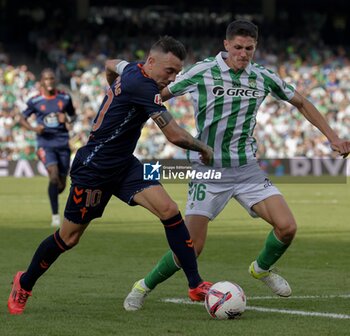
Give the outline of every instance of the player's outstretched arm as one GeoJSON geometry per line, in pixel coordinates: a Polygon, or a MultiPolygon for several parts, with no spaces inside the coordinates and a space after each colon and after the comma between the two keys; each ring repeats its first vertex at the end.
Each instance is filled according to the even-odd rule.
{"type": "Polygon", "coordinates": [[[308,121],[316,127],[326,136],[330,143],[332,150],[336,151],[345,158],[350,152],[350,140],[340,139],[338,136],[330,126],[326,120],[322,115],[310,101],[296,91],[294,96],[289,102],[297,108],[304,116],[308,121]]]}
{"type": "Polygon", "coordinates": [[[151,117],[159,127],[168,140],[172,143],[182,148],[200,152],[200,156],[201,160],[204,164],[211,164],[213,156],[213,149],[201,141],[195,138],[189,133],[178,125],[171,115],[168,111],[157,114],[151,117]]]}

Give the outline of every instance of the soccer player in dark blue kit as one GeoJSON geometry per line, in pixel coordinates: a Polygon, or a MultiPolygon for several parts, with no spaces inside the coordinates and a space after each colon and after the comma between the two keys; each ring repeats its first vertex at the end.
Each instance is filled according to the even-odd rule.
{"type": "Polygon", "coordinates": [[[37,133],[37,139],[38,145],[37,154],[39,158],[43,163],[48,171],[49,181],[48,193],[52,212],[52,219],[51,226],[56,227],[60,227],[60,219],[58,205],[58,195],[64,191],[66,184],[66,178],[69,170],[70,160],[69,134],[65,123],[69,121],[72,122],[75,118],[75,112],[70,95],[56,89],[56,81],[54,71],[48,68],[42,71],[40,83],[41,85],[41,92],[28,100],[26,109],[24,110],[19,123],[24,127],[37,133]],[[27,120],[33,114],[35,114],[37,126],[33,127],[27,120]]]}
{"type": "Polygon", "coordinates": [[[106,62],[106,77],[110,86],[94,122],[88,143],[78,150],[71,169],[72,183],[65,210],[65,217],[61,228],[42,242],[37,249],[26,272],[19,272],[15,275],[12,289],[8,301],[8,309],[11,314],[21,314],[37,280],[61,254],[76,245],[91,220],[102,216],[104,209],[112,195],[130,205],[141,205],[157,216],[163,224],[168,242],[170,247],[179,260],[188,280],[189,289],[188,294],[192,300],[202,300],[212,283],[202,281],[198,272],[196,258],[193,244],[176,203],[170,197],[158,181],[143,180],[143,166],[133,154],[144,124],[150,117],[158,125],[169,141],[183,148],[198,151],[203,162],[207,164],[212,160],[213,154],[212,149],[200,141],[194,138],[177,124],[161,102],[159,91],[175,80],[176,74],[181,70],[186,53],[183,44],[167,35],[153,45],[145,63],[130,63],[124,67],[122,77],[117,77],[113,62],[106,62]]]}

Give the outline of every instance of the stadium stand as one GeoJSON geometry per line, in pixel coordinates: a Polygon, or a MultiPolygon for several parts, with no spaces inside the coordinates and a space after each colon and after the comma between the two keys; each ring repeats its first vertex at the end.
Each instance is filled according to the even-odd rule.
{"type": "MultiPolygon", "coordinates": [[[[25,131],[18,126],[18,116],[25,107],[25,102],[38,87],[37,79],[39,69],[48,66],[53,67],[64,90],[68,90],[73,96],[79,118],[70,131],[73,152],[86,142],[93,119],[104,96],[107,83],[104,77],[104,63],[107,58],[121,58],[129,60],[144,59],[146,47],[162,30],[162,24],[167,23],[167,34],[175,33],[187,46],[189,55],[186,62],[186,66],[206,57],[215,55],[221,49],[222,29],[233,15],[206,15],[195,12],[178,15],[161,15],[156,11],[151,11],[146,17],[141,11],[117,8],[115,13],[99,11],[90,22],[80,25],[79,30],[74,30],[68,25],[59,25],[59,20],[54,21],[43,29],[37,24],[28,34],[29,53],[27,63],[15,66],[10,59],[16,59],[0,43],[0,159],[17,160],[21,158],[35,159],[35,136],[31,132],[25,131]],[[106,29],[113,15],[113,29],[106,29]],[[192,22],[190,35],[186,22],[192,22]],[[117,34],[122,26],[124,34],[117,34]],[[103,17],[102,22],[98,22],[99,15],[103,17]]],[[[350,124],[350,78],[350,62],[348,50],[338,45],[333,46],[325,45],[320,38],[319,34],[305,35],[301,38],[290,37],[281,41],[277,35],[262,34],[255,57],[256,62],[278,73],[308,97],[325,116],[341,137],[348,135],[346,125],[350,124]]],[[[261,107],[255,132],[261,140],[258,155],[268,158],[289,158],[297,156],[320,157],[331,154],[325,138],[313,127],[301,117],[293,107],[268,98],[261,107]]],[[[185,158],[185,152],[167,143],[155,125],[149,122],[144,129],[141,142],[136,151],[137,156],[145,159],[158,158],[185,158]]],[[[181,125],[194,134],[196,133],[193,118],[193,107],[189,97],[185,96],[168,101],[169,109],[181,125]]],[[[262,24],[263,30],[268,31],[268,26],[262,24]]],[[[309,26],[311,31],[316,24],[309,26]]]]}

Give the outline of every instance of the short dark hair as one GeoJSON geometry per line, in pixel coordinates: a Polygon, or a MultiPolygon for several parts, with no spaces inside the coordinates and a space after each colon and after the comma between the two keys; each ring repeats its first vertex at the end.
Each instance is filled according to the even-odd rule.
{"type": "Polygon", "coordinates": [[[258,27],[250,21],[246,20],[235,20],[229,24],[226,30],[226,39],[229,40],[235,37],[236,36],[242,36],[246,37],[248,36],[253,38],[258,41],[258,27]]]}
{"type": "Polygon", "coordinates": [[[186,50],[183,44],[179,41],[170,36],[165,35],[167,36],[160,37],[160,38],[157,42],[152,45],[151,50],[152,51],[160,51],[166,53],[170,52],[180,59],[182,62],[186,57],[186,50]]]}

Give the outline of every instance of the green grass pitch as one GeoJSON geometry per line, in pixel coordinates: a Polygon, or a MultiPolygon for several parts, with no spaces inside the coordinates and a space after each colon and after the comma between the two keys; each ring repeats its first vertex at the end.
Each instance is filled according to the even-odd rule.
{"type": "MultiPolygon", "coordinates": [[[[293,211],[298,222],[298,232],[294,243],[277,265],[279,271],[290,281],[294,296],[288,299],[275,298],[263,284],[247,275],[247,267],[260,250],[270,227],[259,219],[253,219],[233,200],[210,226],[206,248],[200,258],[199,266],[202,277],[211,281],[230,280],[242,286],[248,298],[248,309],[239,320],[221,321],[212,320],[202,305],[177,304],[161,301],[168,298],[186,299],[187,289],[184,275],[180,272],[149,295],[143,310],[136,312],[124,312],[122,303],[134,281],[144,276],[168,247],[160,221],[140,207],[129,207],[115,199],[110,202],[103,218],[92,223],[76,248],[64,254],[38,282],[22,316],[12,316],[8,314],[6,305],[11,285],[12,278],[16,271],[25,269],[39,243],[51,233],[49,205],[46,192],[48,179],[41,177],[28,179],[0,178],[0,336],[63,335],[103,336],[114,335],[167,335],[171,336],[188,335],[284,335],[350,335],[350,288],[350,184],[278,184],[293,211]],[[312,313],[326,313],[334,315],[313,316],[312,313]],[[260,307],[265,311],[256,311],[253,307],[260,307]],[[294,315],[287,313],[294,310],[294,315]]],[[[166,188],[184,212],[187,186],[183,184],[166,184],[166,188]]],[[[67,194],[67,190],[60,198],[62,214],[67,194]]]]}

